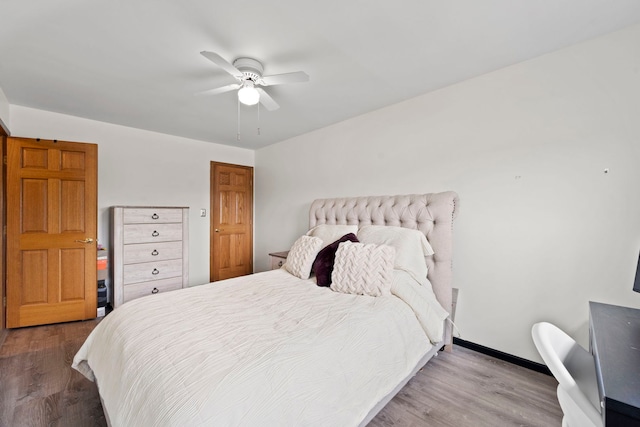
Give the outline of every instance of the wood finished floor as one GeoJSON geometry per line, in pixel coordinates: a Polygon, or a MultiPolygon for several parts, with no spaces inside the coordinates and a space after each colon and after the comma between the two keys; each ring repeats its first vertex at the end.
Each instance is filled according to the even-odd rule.
{"type": "MultiPolygon", "coordinates": [[[[556,381],[551,377],[525,369],[461,347],[456,346],[452,353],[442,353],[427,364],[376,417],[368,426],[373,427],[403,426],[461,427],[472,426],[560,426],[562,415],[555,395],[556,381]]],[[[98,321],[85,321],[10,330],[0,350],[0,427],[42,426],[78,427],[89,426],[106,426],[96,386],[70,367],[74,355],[98,321]]]]}

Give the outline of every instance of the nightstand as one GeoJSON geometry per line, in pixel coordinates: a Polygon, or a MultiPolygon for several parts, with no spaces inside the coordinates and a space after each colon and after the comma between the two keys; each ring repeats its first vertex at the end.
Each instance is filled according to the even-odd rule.
{"type": "Polygon", "coordinates": [[[280,252],[268,253],[271,258],[271,269],[277,269],[281,268],[284,264],[286,260],[289,251],[282,251],[284,252],[280,252]]]}

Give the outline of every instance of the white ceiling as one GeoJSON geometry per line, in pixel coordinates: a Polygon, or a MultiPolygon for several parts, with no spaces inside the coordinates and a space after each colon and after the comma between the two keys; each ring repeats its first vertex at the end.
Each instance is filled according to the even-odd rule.
{"type": "Polygon", "coordinates": [[[20,105],[206,141],[256,149],[301,134],[636,23],[640,21],[640,2],[636,0],[401,0],[393,1],[371,0],[235,0],[0,0],[0,86],[11,104],[20,105]],[[261,135],[257,136],[258,108],[241,107],[241,139],[237,142],[237,104],[235,92],[202,98],[193,95],[235,80],[199,54],[201,50],[215,51],[230,61],[243,55],[263,61],[266,75],[303,70],[311,77],[309,83],[270,87],[266,89],[282,107],[275,112],[260,110],[261,135]]]}

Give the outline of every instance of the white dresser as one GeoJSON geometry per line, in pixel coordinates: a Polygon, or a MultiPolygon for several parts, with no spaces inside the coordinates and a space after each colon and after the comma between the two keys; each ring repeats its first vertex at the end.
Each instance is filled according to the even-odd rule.
{"type": "Polygon", "coordinates": [[[140,207],[116,206],[111,208],[111,213],[113,276],[113,297],[114,308],[132,299],[186,287],[188,283],[188,219],[189,207],[140,207]]]}

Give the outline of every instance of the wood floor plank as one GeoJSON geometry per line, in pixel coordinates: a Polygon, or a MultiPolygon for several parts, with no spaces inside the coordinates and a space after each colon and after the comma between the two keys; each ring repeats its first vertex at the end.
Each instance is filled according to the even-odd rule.
{"type": "MultiPolygon", "coordinates": [[[[424,421],[423,425],[436,426],[509,426],[513,425],[534,426],[549,426],[560,425],[562,416],[555,394],[557,383],[552,377],[522,368],[461,347],[456,347],[452,353],[441,353],[423,368],[394,399],[402,404],[401,412],[410,413],[424,421]]],[[[386,412],[396,410],[393,405],[387,405],[378,416],[395,419],[386,412]]]]}
{"type": "Polygon", "coordinates": [[[64,427],[107,426],[95,385],[70,367],[73,357],[88,335],[95,326],[98,321],[87,321],[10,330],[0,351],[0,426],[20,427],[25,426],[59,426],[64,427]]]}
{"type": "Polygon", "coordinates": [[[15,356],[5,357],[0,359],[0,426],[10,426],[12,420],[15,407],[18,397],[18,391],[24,389],[28,386],[27,375],[21,371],[24,365],[22,360],[15,356]]]}
{"type": "MultiPolygon", "coordinates": [[[[556,397],[557,382],[551,377],[455,345],[453,352],[442,352],[425,366],[371,422],[369,427],[440,427],[525,426],[536,427],[560,426],[562,415],[556,397]]],[[[0,426],[22,427],[41,426],[80,427],[107,426],[95,384],[70,367],[75,354],[99,320],[87,321],[10,330],[0,348],[0,426]]]]}

